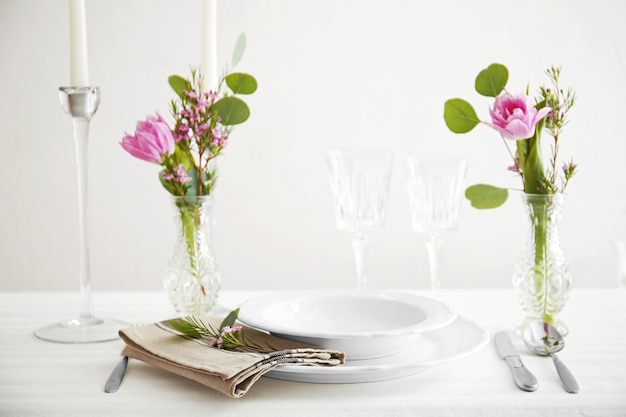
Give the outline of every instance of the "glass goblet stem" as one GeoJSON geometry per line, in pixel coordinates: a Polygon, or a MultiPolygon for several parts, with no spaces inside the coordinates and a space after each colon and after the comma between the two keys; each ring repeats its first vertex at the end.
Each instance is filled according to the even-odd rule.
{"type": "Polygon", "coordinates": [[[357,290],[367,290],[367,279],[366,268],[369,255],[369,250],[370,242],[368,236],[362,232],[358,232],[352,241],[355,257],[357,280],[357,290]]]}
{"type": "Polygon", "coordinates": [[[439,260],[440,256],[441,248],[443,241],[439,233],[430,233],[426,244],[428,255],[430,273],[431,285],[431,290],[437,290],[441,289],[441,284],[439,274],[439,260]]]}

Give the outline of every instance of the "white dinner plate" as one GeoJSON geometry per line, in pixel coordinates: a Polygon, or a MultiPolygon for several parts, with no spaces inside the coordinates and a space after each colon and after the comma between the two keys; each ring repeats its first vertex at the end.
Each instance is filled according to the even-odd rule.
{"type": "Polygon", "coordinates": [[[271,378],[298,382],[321,383],[356,383],[382,381],[399,378],[418,373],[436,365],[456,360],[476,351],[485,346],[489,340],[489,333],[470,321],[459,316],[450,325],[424,333],[420,338],[400,352],[394,355],[376,359],[348,361],[343,365],[331,367],[293,366],[286,365],[276,368],[265,375],[271,378]]]}
{"type": "Polygon", "coordinates": [[[336,290],[310,290],[274,292],[248,300],[241,305],[238,320],[250,326],[267,331],[276,336],[339,351],[345,352],[348,361],[382,357],[392,355],[398,352],[405,346],[414,342],[424,332],[445,326],[455,320],[456,312],[440,301],[405,293],[392,292],[336,290]]]}

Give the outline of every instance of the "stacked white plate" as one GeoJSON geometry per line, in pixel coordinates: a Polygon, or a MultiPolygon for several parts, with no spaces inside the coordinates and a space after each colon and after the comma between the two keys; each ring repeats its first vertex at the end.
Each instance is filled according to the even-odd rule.
{"type": "Polygon", "coordinates": [[[277,368],[265,375],[273,378],[294,381],[322,383],[347,383],[379,381],[407,376],[441,363],[452,361],[477,350],[488,342],[488,333],[469,321],[457,315],[453,309],[437,300],[400,292],[311,290],[307,291],[291,291],[271,293],[248,300],[240,306],[239,320],[249,326],[264,330],[276,336],[339,351],[346,352],[346,365],[330,367],[285,366],[277,368]]]}

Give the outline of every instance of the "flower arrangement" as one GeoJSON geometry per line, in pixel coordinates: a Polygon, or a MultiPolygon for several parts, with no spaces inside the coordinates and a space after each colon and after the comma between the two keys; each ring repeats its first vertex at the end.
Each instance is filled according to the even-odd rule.
{"type": "MultiPolygon", "coordinates": [[[[161,184],[171,194],[179,216],[179,236],[176,248],[170,260],[164,283],[174,307],[181,313],[201,314],[207,312],[214,304],[221,280],[209,246],[210,241],[212,193],[217,179],[215,160],[227,145],[233,128],[247,120],[250,115],[250,108],[239,96],[253,94],[257,88],[257,81],[252,75],[240,72],[232,72],[222,76],[217,86],[205,86],[203,76],[192,68],[190,79],[174,74],[167,79],[176,96],[170,103],[171,113],[174,120],[172,126],[158,113],[138,122],[134,134],[125,134],[120,143],[123,149],[138,159],[161,166],[159,178],[161,184]]],[[[242,34],[237,43],[233,56],[233,66],[241,59],[245,45],[245,38],[242,34]]]]}
{"type": "Polygon", "coordinates": [[[216,178],[216,169],[211,163],[222,151],[226,145],[233,126],[243,123],[249,118],[250,110],[246,103],[236,95],[254,93],[258,87],[254,76],[244,73],[231,73],[222,78],[216,92],[212,90],[204,91],[202,77],[193,69],[189,80],[175,74],[170,76],[168,81],[178,98],[171,101],[171,112],[175,121],[172,129],[160,114],[148,116],[145,121],[139,121],[134,135],[125,134],[120,145],[129,153],[139,159],[160,165],[162,169],[159,175],[161,183],[168,192],[175,196],[199,196],[211,194],[216,178]],[[220,94],[224,84],[232,91],[220,94]]]}
{"type": "MultiPolygon", "coordinates": [[[[509,170],[518,174],[522,180],[524,192],[530,194],[552,194],[563,191],[574,174],[577,167],[573,162],[564,163],[559,171],[557,158],[560,134],[567,122],[567,113],[574,104],[576,96],[572,89],[565,91],[559,85],[560,68],[551,67],[546,72],[552,83],[551,87],[541,87],[537,98],[533,100],[527,91],[513,94],[505,90],[508,79],[508,69],[502,64],[494,63],[481,71],[475,79],[475,89],[480,95],[496,98],[489,111],[492,121],[484,121],[479,118],[471,104],[460,98],[449,99],[444,106],[444,119],[449,129],[455,133],[467,133],[480,123],[484,124],[499,132],[512,160],[509,170]],[[541,142],[541,134],[544,130],[552,136],[552,154],[546,165],[541,142]],[[511,143],[515,143],[515,151],[511,150],[511,143]]],[[[494,208],[503,204],[508,198],[508,189],[484,184],[477,184],[466,188],[466,196],[475,208],[494,208]]]]}
{"type": "MultiPolygon", "coordinates": [[[[508,169],[521,177],[523,188],[523,201],[528,214],[530,233],[521,258],[516,266],[513,281],[529,320],[539,319],[559,327],[561,332],[567,328],[556,317],[566,302],[571,282],[567,264],[560,248],[557,229],[563,197],[563,191],[576,171],[577,165],[570,161],[557,168],[557,157],[561,132],[567,123],[567,114],[575,102],[576,96],[572,89],[564,90],[559,86],[560,68],[551,67],[546,72],[552,83],[551,87],[540,86],[539,95],[533,100],[527,91],[513,94],[505,90],[508,79],[508,69],[503,65],[494,63],[480,72],[475,80],[475,89],[480,95],[496,98],[489,112],[491,121],[481,121],[470,103],[458,97],[446,101],[444,108],[444,120],[451,131],[457,133],[467,133],[480,123],[487,125],[500,134],[512,160],[508,169]],[[544,158],[545,147],[541,142],[541,135],[544,130],[552,137],[551,154],[547,163],[544,158]],[[511,144],[515,144],[515,149],[511,151],[511,144]]],[[[499,207],[508,199],[508,189],[485,184],[474,184],[466,189],[465,195],[474,207],[482,209],[499,207]]]]}

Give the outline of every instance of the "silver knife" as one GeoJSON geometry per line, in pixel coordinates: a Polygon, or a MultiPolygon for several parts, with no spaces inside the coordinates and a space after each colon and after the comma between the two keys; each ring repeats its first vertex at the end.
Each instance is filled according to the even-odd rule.
{"type": "Polygon", "coordinates": [[[128,356],[123,356],[119,363],[115,366],[105,385],[104,391],[107,393],[113,393],[117,391],[123,379],[126,369],[128,361],[128,356]]]}
{"type": "Polygon", "coordinates": [[[538,383],[535,377],[524,365],[517,351],[513,345],[506,331],[502,331],[495,334],[494,339],[497,350],[499,354],[510,366],[512,370],[515,382],[520,389],[527,391],[535,391],[538,387],[538,383]]]}

